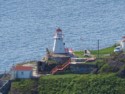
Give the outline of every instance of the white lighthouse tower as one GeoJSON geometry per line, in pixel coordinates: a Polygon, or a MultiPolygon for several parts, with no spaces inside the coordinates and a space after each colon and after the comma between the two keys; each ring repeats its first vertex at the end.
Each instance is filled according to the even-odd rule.
{"type": "Polygon", "coordinates": [[[54,40],[53,53],[58,54],[65,54],[66,53],[65,48],[65,44],[63,42],[63,37],[62,30],[59,28],[58,28],[55,33],[54,40]]]}

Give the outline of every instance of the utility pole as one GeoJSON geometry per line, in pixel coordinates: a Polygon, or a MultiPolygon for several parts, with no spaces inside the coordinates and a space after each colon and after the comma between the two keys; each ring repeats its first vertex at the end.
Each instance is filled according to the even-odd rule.
{"type": "Polygon", "coordinates": [[[98,43],[98,60],[99,58],[99,53],[100,55],[99,50],[100,49],[99,45],[100,47],[99,42],[100,42],[99,39],[97,45],[98,43]]]}

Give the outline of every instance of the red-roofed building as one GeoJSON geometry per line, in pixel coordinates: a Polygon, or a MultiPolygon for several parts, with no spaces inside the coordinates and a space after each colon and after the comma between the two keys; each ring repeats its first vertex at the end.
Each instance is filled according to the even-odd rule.
{"type": "Polygon", "coordinates": [[[25,66],[17,65],[18,66],[13,66],[11,72],[12,70],[11,74],[12,72],[11,77],[12,79],[23,78],[31,78],[32,76],[32,74],[33,68],[29,66],[25,66]]]}
{"type": "Polygon", "coordinates": [[[32,70],[32,67],[28,66],[16,66],[12,69],[20,71],[20,70],[23,71],[21,70],[27,71],[28,70],[32,70]]]}

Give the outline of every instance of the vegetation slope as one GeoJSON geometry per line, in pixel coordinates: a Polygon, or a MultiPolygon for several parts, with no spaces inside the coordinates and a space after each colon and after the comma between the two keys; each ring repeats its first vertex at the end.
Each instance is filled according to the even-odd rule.
{"type": "Polygon", "coordinates": [[[23,80],[16,82],[12,83],[11,92],[10,94],[125,94],[125,79],[117,77],[115,74],[85,74],[81,75],[75,74],[70,74],[68,75],[57,75],[53,76],[53,75],[41,77],[39,80],[38,86],[36,87],[34,87],[34,82],[30,80],[23,80]],[[36,93],[34,93],[34,89],[37,88],[38,88],[38,92],[36,93]]]}
{"type": "MultiPolygon", "coordinates": [[[[97,62],[91,62],[98,66],[98,70],[96,73],[96,74],[74,74],[56,75],[42,76],[41,77],[38,81],[30,80],[22,80],[16,81],[12,83],[11,92],[10,94],[125,94],[125,72],[125,54],[123,53],[113,53],[114,46],[109,48],[107,48],[100,50],[100,52],[103,56],[103,58],[96,61],[97,62]],[[105,57],[105,54],[110,54],[110,55],[105,57]],[[19,93],[15,93],[16,90],[19,93]],[[106,51],[109,50],[111,51],[106,51]],[[33,92],[36,91],[35,93],[33,92]],[[37,81],[37,85],[36,83],[37,81]]],[[[75,53],[79,55],[80,58],[82,54],[83,56],[82,52],[77,52],[75,53]]],[[[94,53],[96,54],[98,52],[94,51],[93,50],[93,55],[94,53]]]]}

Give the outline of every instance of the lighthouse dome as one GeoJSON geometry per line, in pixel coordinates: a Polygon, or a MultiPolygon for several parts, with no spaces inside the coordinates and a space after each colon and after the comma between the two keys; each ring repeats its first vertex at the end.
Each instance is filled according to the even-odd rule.
{"type": "Polygon", "coordinates": [[[61,32],[63,31],[59,28],[55,31],[57,32],[61,32]]]}
{"type": "Polygon", "coordinates": [[[121,41],[124,42],[125,42],[125,38],[124,40],[121,41]]]}
{"type": "Polygon", "coordinates": [[[125,36],[121,37],[124,39],[125,39],[125,36]]]}

